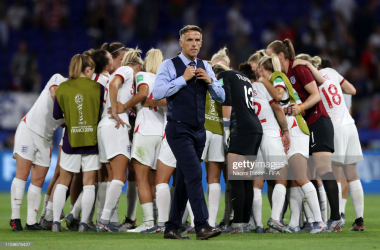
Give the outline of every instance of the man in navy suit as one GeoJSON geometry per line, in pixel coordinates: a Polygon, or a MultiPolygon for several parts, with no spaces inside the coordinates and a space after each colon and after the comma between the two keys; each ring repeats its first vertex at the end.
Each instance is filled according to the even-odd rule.
{"type": "Polygon", "coordinates": [[[200,162],[206,139],[206,134],[204,126],[205,118],[205,102],[207,89],[215,101],[223,103],[225,98],[225,93],[208,63],[196,58],[202,45],[202,30],[198,27],[191,24],[181,29],[179,43],[182,48],[182,53],[176,57],[164,61],[158,70],[153,91],[153,99],[158,100],[166,98],[168,107],[166,133],[168,143],[177,161],[177,166],[175,189],[169,220],[165,225],[165,231],[164,238],[175,239],[189,239],[189,237],[184,237],[177,231],[181,226],[182,218],[188,199],[194,214],[194,220],[197,239],[206,239],[220,235],[221,231],[210,226],[207,221],[208,215],[202,184],[202,171],[200,162]]]}

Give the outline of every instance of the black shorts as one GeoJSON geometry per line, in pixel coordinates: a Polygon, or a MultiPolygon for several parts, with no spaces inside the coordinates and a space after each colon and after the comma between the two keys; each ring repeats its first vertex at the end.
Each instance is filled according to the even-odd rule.
{"type": "Polygon", "coordinates": [[[232,153],[240,155],[254,155],[256,156],[261,143],[262,138],[262,134],[254,133],[250,134],[247,134],[230,136],[230,143],[228,151],[228,153],[232,153]]]}
{"type": "Polygon", "coordinates": [[[331,119],[324,116],[321,116],[318,120],[311,125],[309,127],[310,134],[309,149],[309,154],[312,155],[312,153],[321,152],[329,152],[333,153],[334,151],[334,128],[331,119]]]}

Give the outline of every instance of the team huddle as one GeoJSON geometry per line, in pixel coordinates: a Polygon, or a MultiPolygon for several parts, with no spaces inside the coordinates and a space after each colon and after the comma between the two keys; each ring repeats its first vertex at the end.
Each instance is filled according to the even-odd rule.
{"type": "MultiPolygon", "coordinates": [[[[181,130],[166,136],[165,129],[172,121],[172,102],[167,102],[165,97],[177,95],[182,87],[179,83],[189,84],[210,79],[216,90],[210,88],[206,95],[193,100],[182,100],[183,105],[205,98],[205,111],[190,110],[205,119],[206,139],[199,156],[205,164],[207,175],[208,224],[226,234],[261,233],[313,233],[341,231],[345,224],[344,210],[341,183],[347,181],[355,212],[355,220],[350,231],[364,231],[364,196],[362,186],[357,174],[356,165],[363,157],[357,129],[349,111],[348,96],[356,93],[355,87],[330,66],[329,61],[303,54],[296,55],[290,40],[272,42],[266,49],[247,56],[248,60],[240,65],[238,70],[232,70],[226,48],[222,49],[208,61],[198,59],[190,60],[187,55],[192,48],[184,47],[183,32],[202,32],[198,26],[186,26],[180,33],[181,52],[173,59],[165,60],[160,50],[151,48],[142,59],[139,49],[126,48],[120,42],[106,43],[99,49],[91,49],[72,58],[69,68],[69,79],[57,73],[51,77],[36,102],[19,124],[15,136],[14,157],[18,166],[11,187],[11,204],[12,212],[10,225],[14,231],[30,230],[120,232],[143,233],[164,233],[170,210],[177,209],[170,204],[176,188],[176,156],[181,149],[169,147],[169,143],[173,136],[182,137],[181,130]],[[276,163],[269,171],[276,171],[276,176],[269,176],[268,169],[256,164],[254,180],[227,180],[233,163],[230,159],[244,160],[246,156],[257,156],[256,163],[276,163]],[[42,187],[51,162],[53,133],[60,125],[63,129],[56,170],[45,195],[41,217],[37,219],[42,197],[42,187]],[[265,180],[268,185],[268,197],[271,208],[266,230],[262,221],[262,191],[265,180]],[[27,218],[25,228],[21,223],[20,211],[27,179],[31,171],[31,182],[27,195],[27,218]],[[220,181],[222,172],[226,181],[224,220],[217,224],[221,195],[220,181]],[[127,209],[124,222],[120,222],[118,216],[119,198],[127,182],[127,209]],[[139,199],[143,216],[141,225],[136,225],[136,208],[139,199]],[[71,202],[70,213],[66,216],[63,209],[68,197],[71,202]],[[290,212],[290,222],[286,226],[283,219],[288,207],[290,212]],[[183,66],[184,74],[167,75],[166,71],[173,72],[183,66]],[[173,175],[173,186],[168,186],[173,175]],[[65,221],[66,227],[60,224],[65,221]]],[[[192,211],[192,205],[188,200],[179,233],[195,234],[197,221],[192,211]]]]}

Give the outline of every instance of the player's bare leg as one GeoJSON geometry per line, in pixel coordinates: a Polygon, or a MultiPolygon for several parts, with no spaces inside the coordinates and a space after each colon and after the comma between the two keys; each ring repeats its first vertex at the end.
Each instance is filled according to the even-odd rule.
{"type": "Polygon", "coordinates": [[[81,212],[82,212],[82,205],[81,201],[83,196],[83,177],[82,172],[78,173],[75,173],[73,176],[70,188],[70,196],[71,204],[70,215],[71,213],[74,219],[79,221],[81,212]]]}
{"type": "Polygon", "coordinates": [[[349,187],[350,192],[355,213],[355,222],[354,222],[350,231],[364,231],[365,229],[363,218],[364,208],[364,195],[362,185],[358,176],[356,164],[349,164],[351,165],[346,165],[343,167],[345,175],[346,176],[349,187]]]}

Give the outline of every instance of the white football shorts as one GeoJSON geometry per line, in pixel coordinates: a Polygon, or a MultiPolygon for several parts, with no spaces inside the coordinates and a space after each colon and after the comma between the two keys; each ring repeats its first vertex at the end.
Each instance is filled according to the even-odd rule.
{"type": "Polygon", "coordinates": [[[176,168],[176,159],[167,141],[165,134],[164,135],[163,140],[162,140],[159,154],[158,159],[159,160],[164,164],[171,167],[176,168]]]}
{"type": "Polygon", "coordinates": [[[33,164],[40,166],[46,167],[50,167],[52,151],[52,141],[49,141],[31,130],[24,121],[21,121],[16,131],[15,137],[14,144],[13,158],[16,159],[16,154],[25,159],[32,161],[33,164]]]}
{"type": "Polygon", "coordinates": [[[223,142],[223,136],[206,130],[206,139],[205,146],[204,150],[202,154],[202,160],[205,162],[225,162],[225,158],[223,142]]]}
{"type": "Polygon", "coordinates": [[[97,134],[98,138],[99,158],[101,163],[109,163],[109,160],[119,155],[123,155],[130,159],[131,159],[131,145],[129,137],[128,128],[127,126],[120,126],[118,130],[113,123],[112,125],[106,125],[98,128],[97,134]]]}
{"type": "Polygon", "coordinates": [[[101,166],[98,154],[90,154],[86,155],[76,154],[67,154],[62,150],[61,152],[60,163],[59,163],[61,167],[65,170],[69,172],[75,173],[79,173],[81,169],[83,171],[81,172],[95,171],[100,170],[101,166]]]}
{"type": "Polygon", "coordinates": [[[161,145],[162,140],[162,136],[156,135],[143,135],[138,132],[134,133],[132,150],[132,154],[131,158],[136,160],[142,164],[151,167],[151,169],[155,170],[156,169],[157,161],[161,145]]]}
{"type": "Polygon", "coordinates": [[[332,159],[333,165],[344,165],[353,164],[363,160],[362,150],[359,138],[357,129],[355,124],[349,124],[338,128],[334,130],[334,146],[335,150],[332,155],[332,159]]]}

